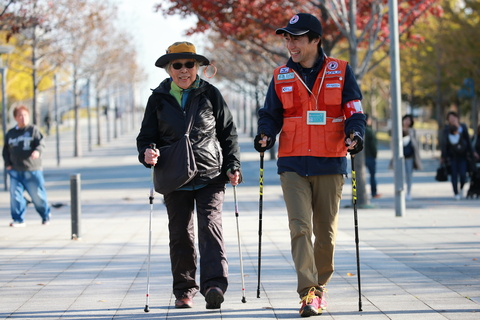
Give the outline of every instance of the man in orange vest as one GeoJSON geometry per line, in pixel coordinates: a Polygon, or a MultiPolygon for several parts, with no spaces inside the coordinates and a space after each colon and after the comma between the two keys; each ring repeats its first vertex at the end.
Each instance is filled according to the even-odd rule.
{"type": "Polygon", "coordinates": [[[347,62],[326,56],[321,48],[322,28],[319,20],[311,14],[299,13],[292,17],[287,26],[276,30],[276,34],[283,34],[287,48],[291,56],[286,64],[275,69],[273,79],[270,84],[264,106],[258,113],[258,133],[254,141],[255,149],[262,153],[274,145],[278,133],[280,133],[277,165],[288,215],[291,239],[291,250],[297,274],[297,290],[301,299],[300,316],[305,317],[321,314],[327,305],[325,298],[326,286],[334,271],[334,252],[339,208],[345,177],[347,173],[347,151],[354,155],[363,149],[363,139],[366,122],[361,103],[362,95],[352,69],[347,62]],[[316,237],[312,244],[312,234],[316,237]]]}

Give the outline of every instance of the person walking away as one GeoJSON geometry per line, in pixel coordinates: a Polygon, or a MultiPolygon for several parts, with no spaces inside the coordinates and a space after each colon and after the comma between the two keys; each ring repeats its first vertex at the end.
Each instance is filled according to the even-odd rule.
{"type": "Polygon", "coordinates": [[[442,134],[441,163],[449,164],[451,169],[451,181],[454,193],[454,197],[457,201],[465,197],[463,190],[466,182],[467,172],[467,157],[473,156],[473,152],[468,132],[468,128],[464,123],[460,123],[457,112],[451,111],[447,113],[447,124],[444,129],[442,134]],[[460,181],[460,191],[458,188],[460,181]]]}
{"type": "Polygon", "coordinates": [[[370,175],[370,180],[371,194],[372,198],[380,198],[382,195],[377,193],[376,168],[376,161],[378,148],[378,143],[376,135],[376,132],[373,131],[372,125],[372,121],[371,117],[367,114],[365,114],[367,127],[365,129],[365,144],[364,148],[365,156],[365,163],[370,175]]]}
{"type": "Polygon", "coordinates": [[[169,221],[170,257],[176,308],[192,308],[194,295],[199,291],[205,298],[207,309],[217,309],[221,307],[228,284],[228,271],[222,226],[222,210],[226,182],[236,185],[241,182],[240,165],[240,152],[236,128],[230,111],[218,89],[197,75],[200,66],[207,66],[211,63],[207,58],[196,53],[195,45],[188,42],[177,42],[168,47],[167,52],[156,61],[156,66],[165,70],[169,76],[152,93],[147,104],[137,142],[139,161],[148,168],[156,164],[161,155],[158,149],[150,149],[152,142],[160,149],[168,146],[182,137],[186,132],[185,117],[191,107],[197,108],[189,138],[194,152],[198,173],[191,181],[172,192],[163,195],[169,221]],[[196,207],[198,227],[198,245],[200,256],[200,285],[196,281],[197,261],[193,216],[196,207]]]}
{"type": "Polygon", "coordinates": [[[10,224],[11,227],[26,227],[25,216],[27,205],[27,201],[24,196],[25,190],[29,194],[36,210],[41,217],[43,225],[48,225],[50,220],[50,206],[48,202],[42,167],[41,155],[45,147],[42,133],[39,128],[35,125],[30,124],[30,110],[25,106],[22,105],[14,108],[13,112],[17,125],[8,131],[4,139],[3,157],[6,169],[10,178],[10,202],[12,222],[10,224]]]}
{"type": "Polygon", "coordinates": [[[344,183],[344,177],[347,173],[347,149],[352,155],[362,151],[365,126],[365,119],[361,103],[362,95],[351,68],[346,61],[327,57],[321,48],[322,28],[320,22],[315,16],[305,13],[298,13],[291,18],[287,26],[276,30],[276,34],[282,34],[291,57],[286,64],[275,69],[273,78],[268,89],[264,105],[258,112],[258,133],[254,140],[254,147],[259,153],[274,147],[276,136],[280,131],[277,165],[288,215],[291,240],[291,251],[297,275],[297,291],[301,299],[300,316],[305,317],[321,314],[327,305],[325,295],[326,287],[334,271],[334,252],[337,229],[339,207],[344,183]],[[315,238],[312,244],[312,234],[315,238]]]}
{"type": "Polygon", "coordinates": [[[414,125],[414,120],[413,115],[407,114],[402,117],[402,137],[403,148],[405,163],[405,176],[407,189],[406,198],[407,201],[411,201],[412,197],[411,192],[413,180],[413,170],[422,170],[423,166],[421,160],[419,143],[417,138],[416,131],[413,127],[414,125]]]}
{"type": "Polygon", "coordinates": [[[50,112],[47,112],[47,113],[44,118],[44,122],[46,131],[46,135],[48,136],[50,135],[51,121],[50,112]]]}

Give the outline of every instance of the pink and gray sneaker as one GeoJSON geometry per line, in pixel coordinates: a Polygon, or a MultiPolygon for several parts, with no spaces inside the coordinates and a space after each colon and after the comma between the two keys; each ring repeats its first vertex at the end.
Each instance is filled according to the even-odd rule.
{"type": "Polygon", "coordinates": [[[303,296],[300,302],[302,305],[299,311],[301,317],[308,317],[317,315],[322,313],[321,302],[321,298],[314,293],[317,291],[315,287],[312,287],[304,297],[303,296]]]}

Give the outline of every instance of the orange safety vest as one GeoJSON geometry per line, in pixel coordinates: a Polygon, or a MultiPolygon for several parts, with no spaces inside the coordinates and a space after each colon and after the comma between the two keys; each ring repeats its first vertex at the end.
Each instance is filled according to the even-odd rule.
{"type": "Polygon", "coordinates": [[[301,156],[326,157],[344,157],[348,153],[344,141],[345,136],[344,129],[345,114],[342,105],[342,93],[344,85],[347,62],[342,60],[327,57],[323,67],[319,72],[312,90],[308,89],[299,75],[292,69],[284,65],[275,69],[274,74],[275,91],[283,105],[284,122],[280,135],[278,157],[301,156]],[[325,111],[325,124],[307,124],[307,112],[312,110],[325,111]]]}

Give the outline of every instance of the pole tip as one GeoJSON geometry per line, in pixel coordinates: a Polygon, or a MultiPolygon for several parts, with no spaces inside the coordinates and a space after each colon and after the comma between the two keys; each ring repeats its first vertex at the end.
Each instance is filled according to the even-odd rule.
{"type": "Polygon", "coordinates": [[[144,309],[144,312],[149,312],[150,310],[148,305],[146,305],[144,309]]]}
{"type": "Polygon", "coordinates": [[[242,297],[242,301],[241,299],[242,303],[246,303],[246,298],[244,297],[242,297]]]}

